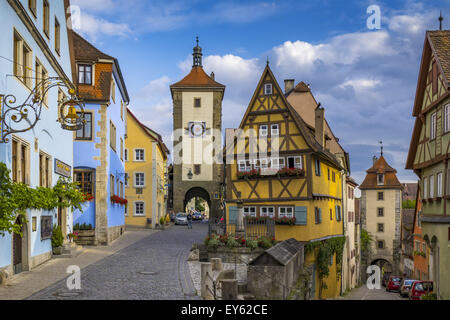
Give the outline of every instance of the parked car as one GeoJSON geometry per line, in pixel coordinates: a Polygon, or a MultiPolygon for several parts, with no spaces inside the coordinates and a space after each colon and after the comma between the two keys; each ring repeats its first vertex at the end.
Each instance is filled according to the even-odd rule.
{"type": "Polygon", "coordinates": [[[188,223],[187,219],[187,215],[184,213],[180,213],[182,212],[178,213],[177,214],[175,218],[175,225],[187,225],[188,223]]]}
{"type": "Polygon", "coordinates": [[[421,300],[423,296],[433,292],[433,281],[415,281],[412,285],[409,296],[410,301],[411,300],[421,300]]]}
{"type": "Polygon", "coordinates": [[[391,275],[387,283],[386,290],[388,292],[394,291],[396,292],[400,291],[400,286],[402,279],[402,277],[398,276],[393,276],[391,275]]]}
{"type": "Polygon", "coordinates": [[[197,220],[197,221],[201,220],[199,221],[203,220],[203,215],[199,212],[195,212],[193,215],[193,220],[197,220]]]}
{"type": "Polygon", "coordinates": [[[399,291],[400,296],[405,297],[409,297],[409,293],[414,282],[418,280],[407,279],[403,279],[400,286],[400,293],[399,291]]]}
{"type": "Polygon", "coordinates": [[[386,287],[387,285],[387,283],[391,274],[390,272],[385,272],[383,276],[382,282],[382,286],[386,287]]]}

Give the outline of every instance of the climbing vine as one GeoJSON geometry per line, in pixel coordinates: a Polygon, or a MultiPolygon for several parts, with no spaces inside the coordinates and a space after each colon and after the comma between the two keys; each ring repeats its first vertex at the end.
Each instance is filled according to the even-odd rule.
{"type": "Polygon", "coordinates": [[[367,230],[363,229],[362,228],[360,233],[361,247],[361,251],[368,253],[370,252],[371,248],[371,244],[373,241],[373,239],[367,230]]]}
{"type": "Polygon", "coordinates": [[[22,225],[16,223],[17,217],[21,217],[21,222],[26,223],[26,209],[40,209],[50,211],[59,207],[66,208],[77,209],[83,211],[81,205],[85,200],[84,194],[77,189],[78,183],[71,182],[70,179],[60,178],[57,183],[53,188],[49,188],[39,187],[34,189],[22,183],[13,182],[10,177],[10,173],[5,164],[0,162],[0,235],[7,233],[14,233],[22,235],[21,232],[22,225]]]}
{"type": "Polygon", "coordinates": [[[306,247],[307,252],[316,252],[316,264],[320,283],[319,288],[319,298],[321,298],[323,289],[327,289],[328,288],[324,280],[324,279],[328,277],[330,270],[329,270],[331,258],[336,253],[336,272],[338,279],[340,279],[342,267],[342,263],[343,253],[345,242],[345,237],[338,237],[330,239],[314,242],[309,242],[306,247]]]}

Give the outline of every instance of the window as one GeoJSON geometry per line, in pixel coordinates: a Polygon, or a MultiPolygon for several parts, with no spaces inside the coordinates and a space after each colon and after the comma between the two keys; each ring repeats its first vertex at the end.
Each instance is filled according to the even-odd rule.
{"type": "Polygon", "coordinates": [[[41,152],[39,156],[39,178],[40,176],[39,183],[40,187],[44,187],[49,188],[51,187],[51,168],[50,170],[51,162],[51,157],[46,154],[41,152]]]}
{"type": "Polygon", "coordinates": [[[335,182],[336,182],[336,174],[333,170],[332,175],[332,181],[335,182]]]}
{"type": "Polygon", "coordinates": [[[317,224],[321,224],[322,222],[322,215],[321,208],[319,208],[315,207],[315,223],[317,224]]]}
{"type": "Polygon", "coordinates": [[[55,17],[55,51],[56,51],[59,56],[60,54],[60,25],[57,19],[55,17]]]}
{"type": "Polygon", "coordinates": [[[115,179],[114,175],[110,175],[110,193],[111,195],[115,195],[115,179]]]}
{"type": "Polygon", "coordinates": [[[378,232],[384,232],[384,224],[382,223],[378,223],[377,228],[378,232]]]}
{"type": "Polygon", "coordinates": [[[450,104],[448,104],[445,106],[444,117],[444,132],[446,132],[450,131],[450,104]]]}
{"type": "Polygon", "coordinates": [[[134,215],[139,216],[145,216],[145,202],[143,201],[137,201],[135,202],[134,203],[134,215]]]}
{"type": "Polygon", "coordinates": [[[263,217],[267,217],[274,218],[275,216],[275,208],[273,207],[261,207],[260,216],[263,217]]]}
{"type": "Polygon", "coordinates": [[[247,216],[256,217],[256,207],[245,207],[243,208],[244,212],[244,216],[247,216]]]}
{"type": "Polygon", "coordinates": [[[433,113],[431,116],[430,134],[430,139],[433,140],[436,138],[436,113],[433,113]]]}
{"type": "Polygon", "coordinates": [[[271,95],[273,92],[273,87],[271,83],[266,83],[264,86],[264,94],[267,95],[271,95]]]}
{"type": "Polygon", "coordinates": [[[13,138],[12,145],[12,171],[13,181],[23,183],[28,185],[29,156],[29,146],[25,143],[18,139],[13,138]]]}
{"type": "Polygon", "coordinates": [[[40,97],[41,95],[42,97],[44,90],[43,91],[42,81],[42,69],[43,69],[42,65],[38,59],[36,57],[35,66],[35,86],[40,97]]]}
{"type": "Polygon", "coordinates": [[[44,0],[43,3],[43,30],[47,37],[49,38],[50,32],[49,30],[50,26],[50,9],[49,4],[47,0],[44,0]]]}
{"type": "Polygon", "coordinates": [[[378,192],[378,200],[380,201],[384,200],[384,192],[378,192]]]}
{"type": "Polygon", "coordinates": [[[124,143],[122,138],[120,138],[120,158],[123,162],[124,148],[124,143]]]}
{"type": "MultiPolygon", "coordinates": [[[[80,129],[76,131],[76,140],[92,140],[92,127],[93,123],[92,118],[92,113],[88,112],[84,112],[84,117],[86,122],[82,124],[82,126],[80,129]]],[[[77,113],[78,116],[81,116],[81,113],[77,113]]]]}
{"type": "Polygon", "coordinates": [[[125,187],[127,187],[130,185],[128,184],[129,174],[127,173],[125,173],[124,178],[125,183],[125,187]]]}
{"type": "Polygon", "coordinates": [[[279,207],[278,217],[281,218],[293,218],[294,216],[294,211],[293,207],[279,207]]]}
{"type": "Polygon", "coordinates": [[[278,136],[279,134],[279,125],[277,124],[272,124],[271,127],[271,136],[278,136]]]}
{"type": "Polygon", "coordinates": [[[80,64],[78,66],[78,83],[81,84],[88,85],[92,85],[92,65],[80,64]]]}
{"type": "Polygon", "coordinates": [[[336,206],[336,219],[337,221],[341,221],[342,219],[341,207],[340,206],[336,206]]]}
{"type": "Polygon", "coordinates": [[[415,241],[415,251],[419,252],[420,250],[420,241],[415,241]]]}
{"type": "Polygon", "coordinates": [[[81,191],[87,194],[94,194],[93,183],[94,172],[93,171],[83,170],[76,170],[75,168],[74,173],[74,181],[79,183],[79,187],[81,191]]]}
{"type": "Polygon", "coordinates": [[[330,182],[330,177],[331,179],[330,174],[330,170],[331,169],[327,168],[327,177],[330,182]]]}
{"type": "Polygon", "coordinates": [[[384,249],[384,241],[377,241],[377,245],[378,249],[384,249]]]}
{"type": "Polygon", "coordinates": [[[377,184],[380,186],[384,185],[384,174],[378,174],[377,177],[377,184]]]}
{"type": "Polygon", "coordinates": [[[201,108],[201,98],[194,98],[194,107],[197,108],[201,108]]]}
{"type": "Polygon", "coordinates": [[[333,211],[330,207],[330,221],[334,220],[333,219],[333,211]]]}
{"type": "Polygon", "coordinates": [[[124,215],[127,216],[128,216],[128,206],[126,206],[128,205],[124,206],[124,215]]]}
{"type": "Polygon", "coordinates": [[[145,187],[145,173],[135,173],[135,187],[137,188],[141,188],[145,187]]]}
{"type": "Polygon", "coordinates": [[[14,75],[20,79],[27,87],[31,89],[32,85],[32,52],[30,48],[16,32],[14,34],[14,61],[13,65],[14,71],[14,75]]]}
{"type": "Polygon", "coordinates": [[[124,183],[120,181],[120,190],[119,188],[120,197],[124,197],[124,183]]]}
{"type": "Polygon", "coordinates": [[[266,125],[261,125],[259,128],[259,135],[262,136],[267,136],[268,132],[268,126],[266,125]]]}
{"type": "Polygon", "coordinates": [[[194,174],[196,175],[200,175],[201,173],[201,165],[194,165],[194,174]]]}
{"type": "Polygon", "coordinates": [[[428,197],[428,180],[429,179],[425,178],[423,180],[423,195],[424,199],[427,199],[428,197]]]}
{"type": "Polygon", "coordinates": [[[384,208],[378,208],[377,211],[378,211],[377,214],[378,217],[384,217],[384,208]]]}
{"type": "Polygon", "coordinates": [[[239,160],[238,163],[238,168],[240,172],[247,172],[252,170],[252,165],[250,160],[239,160]]]}
{"type": "Polygon", "coordinates": [[[442,197],[443,193],[442,192],[442,176],[443,176],[442,172],[441,172],[437,174],[437,197],[442,197]]]}
{"type": "Polygon", "coordinates": [[[116,150],[116,129],[115,125],[111,122],[110,123],[110,146],[115,152],[116,150]]]}
{"type": "Polygon", "coordinates": [[[315,162],[315,172],[316,176],[321,176],[320,160],[318,159],[316,159],[315,162]]]}
{"type": "Polygon", "coordinates": [[[431,175],[429,179],[430,182],[429,195],[430,198],[434,198],[434,175],[431,175]]]}
{"type": "Polygon", "coordinates": [[[28,2],[28,6],[30,10],[35,17],[37,16],[36,5],[36,0],[29,0],[28,2]]]}
{"type": "Polygon", "coordinates": [[[124,161],[128,161],[128,149],[125,149],[124,152],[124,161]]]}
{"type": "Polygon", "coordinates": [[[111,97],[114,103],[115,103],[115,91],[116,87],[114,79],[112,79],[111,86],[111,97]]]}
{"type": "Polygon", "coordinates": [[[303,169],[302,156],[297,156],[295,157],[289,157],[287,158],[288,162],[288,167],[291,169],[295,168],[296,169],[303,169]]]}

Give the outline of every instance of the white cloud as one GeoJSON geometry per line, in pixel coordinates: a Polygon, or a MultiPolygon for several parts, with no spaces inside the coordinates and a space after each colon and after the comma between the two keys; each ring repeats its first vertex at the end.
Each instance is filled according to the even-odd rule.
{"type": "Polygon", "coordinates": [[[126,37],[130,36],[132,32],[130,28],[127,24],[119,23],[113,23],[103,19],[89,14],[84,12],[81,13],[80,28],[78,29],[74,28],[74,30],[86,36],[95,42],[99,38],[105,35],[110,36],[126,37]]]}

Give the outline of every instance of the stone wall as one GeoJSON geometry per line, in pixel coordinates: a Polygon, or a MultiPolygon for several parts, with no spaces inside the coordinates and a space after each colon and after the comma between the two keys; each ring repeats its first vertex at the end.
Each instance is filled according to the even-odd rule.
{"type": "Polygon", "coordinates": [[[108,244],[115,240],[121,236],[122,236],[125,230],[125,225],[120,226],[110,227],[108,230],[108,244]]]}
{"type": "Polygon", "coordinates": [[[254,295],[257,300],[281,300],[286,299],[289,294],[283,285],[286,281],[286,271],[285,267],[279,266],[248,266],[247,279],[247,290],[254,295]]]}
{"type": "Polygon", "coordinates": [[[240,264],[242,263],[247,264],[257,257],[264,253],[264,249],[258,248],[253,250],[249,248],[235,248],[231,249],[226,247],[218,247],[217,249],[207,248],[205,246],[201,245],[197,247],[200,251],[199,255],[200,257],[200,261],[206,262],[213,258],[220,258],[225,263],[236,263],[240,264]]]}

